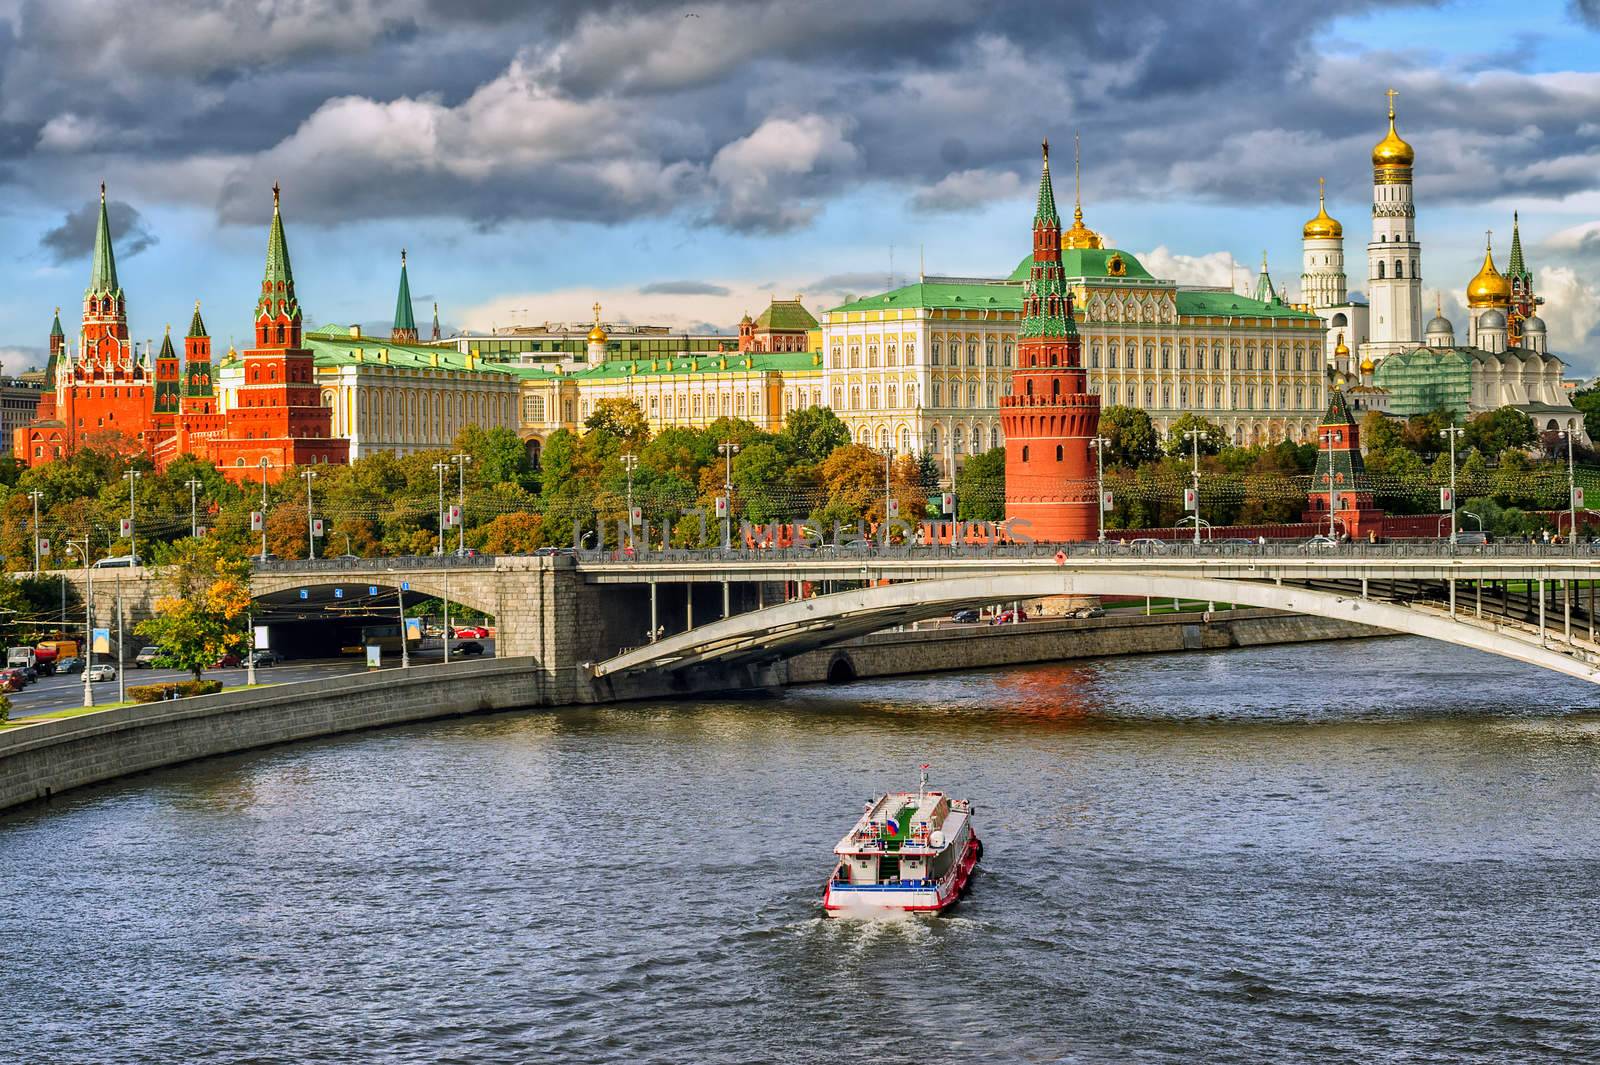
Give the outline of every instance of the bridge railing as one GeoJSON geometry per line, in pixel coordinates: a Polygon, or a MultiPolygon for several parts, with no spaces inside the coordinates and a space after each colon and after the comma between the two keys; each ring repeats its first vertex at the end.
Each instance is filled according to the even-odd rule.
{"type": "Polygon", "coordinates": [[[1166,559],[1223,560],[1258,558],[1268,560],[1331,559],[1416,560],[1458,558],[1524,558],[1557,562],[1575,557],[1592,560],[1600,557],[1600,544],[1553,544],[1507,541],[1476,545],[1452,544],[1447,540],[1410,540],[1384,543],[1280,542],[1227,544],[1183,541],[1115,541],[1061,544],[929,545],[888,545],[859,541],[838,545],[688,549],[581,550],[574,553],[580,563],[686,562],[699,563],[797,561],[945,561],[967,559],[1059,560],[1148,558],[1153,561],[1166,559]]]}
{"type": "Polygon", "coordinates": [[[387,571],[402,571],[493,568],[497,556],[480,554],[464,555],[444,555],[357,557],[341,557],[313,560],[251,559],[252,571],[259,574],[286,573],[323,573],[387,571]]]}

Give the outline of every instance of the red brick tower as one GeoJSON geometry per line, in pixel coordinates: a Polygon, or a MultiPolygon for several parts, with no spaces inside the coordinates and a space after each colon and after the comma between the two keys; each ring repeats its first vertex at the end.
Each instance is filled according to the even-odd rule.
{"type": "Polygon", "coordinates": [[[154,422],[159,430],[170,433],[175,426],[181,398],[181,362],[172,344],[169,325],[166,330],[155,361],[154,422]]]}
{"type": "Polygon", "coordinates": [[[185,338],[180,405],[175,434],[170,452],[172,457],[183,454],[209,454],[212,440],[225,430],[225,416],[219,411],[213,385],[213,368],[211,358],[211,342],[197,300],[190,328],[185,338]]]}
{"type": "Polygon", "coordinates": [[[36,409],[35,419],[41,421],[53,420],[56,415],[56,382],[65,348],[65,336],[60,320],[60,308],[56,307],[49,339],[49,353],[44,375],[43,388],[36,409]]]}
{"type": "Polygon", "coordinates": [[[247,481],[258,475],[261,461],[266,460],[269,479],[280,478],[288,468],[311,463],[348,463],[349,440],[331,437],[332,411],[321,404],[314,376],[314,353],[302,347],[303,314],[298,304],[280,211],[280,189],[276,186],[266,265],[255,315],[256,348],[243,352],[243,381],[234,404],[226,413],[225,432],[209,441],[207,449],[213,462],[234,481],[247,481]]]}
{"type": "Polygon", "coordinates": [[[1016,530],[1038,541],[1067,541],[1093,539],[1097,533],[1096,490],[1090,442],[1098,430],[1099,397],[1088,393],[1070,295],[1064,280],[1060,249],[1061,225],[1053,194],[1046,143],[1033,232],[1033,260],[1030,276],[1024,284],[1023,313],[1011,393],[1001,398],[1001,422],[1006,441],[1006,520],[1023,520],[1016,530]]]}
{"type": "Polygon", "coordinates": [[[1308,497],[1308,508],[1303,515],[1304,522],[1320,524],[1323,534],[1330,530],[1329,509],[1333,510],[1332,532],[1356,540],[1371,533],[1382,536],[1384,513],[1375,506],[1372,488],[1366,472],[1359,442],[1359,427],[1341,390],[1333,389],[1329,408],[1318,428],[1318,458],[1308,497]]]}

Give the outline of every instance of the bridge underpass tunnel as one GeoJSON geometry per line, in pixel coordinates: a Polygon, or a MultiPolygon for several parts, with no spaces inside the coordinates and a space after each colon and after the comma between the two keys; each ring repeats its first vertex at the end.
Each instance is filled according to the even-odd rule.
{"type": "MultiPolygon", "coordinates": [[[[682,633],[688,629],[722,619],[724,615],[724,583],[716,581],[662,583],[654,584],[655,605],[652,613],[649,603],[651,585],[623,586],[639,592],[638,602],[630,603],[629,614],[639,613],[639,632],[643,641],[629,632],[617,646],[631,646],[648,641],[653,613],[656,630],[661,637],[682,633]]],[[[727,582],[726,602],[729,616],[736,615],[784,602],[784,585],[776,582],[727,582]]]]}
{"type": "MultiPolygon", "coordinates": [[[[443,603],[425,592],[363,582],[308,584],[255,597],[252,604],[254,625],[267,628],[267,646],[286,659],[321,659],[363,656],[368,645],[379,646],[385,665],[398,664],[403,629],[402,614],[417,622],[407,649],[409,655],[442,660],[445,642],[443,603]]],[[[450,606],[450,626],[455,632],[483,617],[479,612],[452,602],[450,606]]],[[[486,653],[492,653],[492,640],[467,637],[483,645],[486,653]]],[[[465,641],[451,640],[452,648],[465,641]]]]}

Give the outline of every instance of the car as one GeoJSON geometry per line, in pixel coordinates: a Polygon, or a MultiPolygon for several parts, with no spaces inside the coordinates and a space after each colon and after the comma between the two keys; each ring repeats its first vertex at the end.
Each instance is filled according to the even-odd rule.
{"type": "Polygon", "coordinates": [[[88,679],[92,683],[111,681],[117,679],[117,671],[114,665],[107,663],[97,663],[88,669],[88,679]]]}
{"type": "Polygon", "coordinates": [[[1337,541],[1325,535],[1320,535],[1309,538],[1302,546],[1302,550],[1326,550],[1335,548],[1339,545],[1337,541]]]}
{"type": "Polygon", "coordinates": [[[1090,619],[1104,617],[1105,613],[1103,608],[1096,606],[1080,607],[1070,612],[1067,616],[1080,619],[1090,619]]]}
{"type": "Polygon", "coordinates": [[[576,555],[576,549],[571,547],[559,547],[548,546],[538,548],[533,551],[533,557],[571,557],[576,555]]]}
{"type": "Polygon", "coordinates": [[[67,675],[81,673],[84,667],[83,661],[76,657],[68,657],[57,660],[55,667],[57,675],[67,675]]]}
{"type": "Polygon", "coordinates": [[[236,654],[232,653],[225,653],[209,668],[217,669],[239,668],[242,664],[240,657],[236,654]]]}
{"type": "Polygon", "coordinates": [[[1261,546],[1259,541],[1247,538],[1237,537],[1232,537],[1219,540],[1213,542],[1213,546],[1224,547],[1256,547],[1261,546]]]}
{"type": "Polygon", "coordinates": [[[140,649],[135,658],[133,664],[135,668],[154,668],[160,665],[162,653],[161,648],[154,646],[145,646],[140,649]]]}
{"type": "Polygon", "coordinates": [[[485,639],[489,637],[489,632],[487,628],[482,626],[462,626],[454,629],[453,638],[458,639],[485,639]]]}
{"type": "Polygon", "coordinates": [[[1148,553],[1159,554],[1168,552],[1168,547],[1162,540],[1146,537],[1123,541],[1129,550],[1140,553],[1148,553]]]}
{"type": "Polygon", "coordinates": [[[464,656],[479,656],[486,652],[483,644],[474,640],[468,640],[457,643],[454,647],[452,653],[464,656]]]}
{"type": "Polygon", "coordinates": [[[0,690],[11,692],[20,691],[27,685],[19,669],[2,669],[0,673],[0,690]]]}
{"type": "Polygon", "coordinates": [[[477,556],[479,552],[474,548],[458,548],[453,554],[457,557],[461,557],[468,558],[477,556]]]}
{"type": "Polygon", "coordinates": [[[1469,531],[1458,531],[1456,538],[1457,546],[1482,546],[1491,542],[1488,534],[1480,530],[1471,530],[1469,531]]]}
{"type": "Polygon", "coordinates": [[[252,662],[257,668],[275,665],[282,661],[282,656],[277,652],[271,649],[261,648],[252,652],[250,657],[252,662]]]}
{"type": "Polygon", "coordinates": [[[970,608],[956,611],[952,616],[952,621],[956,623],[967,624],[975,623],[979,621],[980,617],[979,611],[970,608]]]}
{"type": "Polygon", "coordinates": [[[1019,612],[1009,609],[999,613],[992,618],[990,622],[991,625],[1004,625],[1027,620],[1027,616],[1026,611],[1019,612]]]}

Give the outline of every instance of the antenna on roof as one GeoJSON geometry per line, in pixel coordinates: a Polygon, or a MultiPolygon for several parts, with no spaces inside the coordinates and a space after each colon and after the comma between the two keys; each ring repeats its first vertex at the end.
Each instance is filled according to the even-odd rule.
{"type": "Polygon", "coordinates": [[[888,283],[886,291],[891,291],[896,287],[894,273],[894,244],[889,245],[889,266],[888,283]]]}
{"type": "Polygon", "coordinates": [[[919,244],[919,283],[924,283],[926,279],[925,268],[925,245],[919,244]]]}

